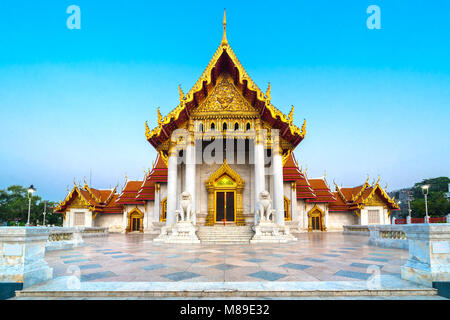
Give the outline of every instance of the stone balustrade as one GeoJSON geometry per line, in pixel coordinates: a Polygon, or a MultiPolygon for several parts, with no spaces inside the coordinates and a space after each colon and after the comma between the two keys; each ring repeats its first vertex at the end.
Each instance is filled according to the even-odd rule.
{"type": "Polygon", "coordinates": [[[382,247],[403,249],[408,250],[408,241],[405,233],[403,230],[404,225],[399,224],[397,225],[369,225],[368,228],[370,232],[369,244],[382,247]]]}
{"type": "Polygon", "coordinates": [[[81,230],[77,228],[61,227],[53,227],[49,229],[49,235],[46,244],[46,250],[49,251],[69,249],[82,245],[84,242],[81,234],[81,230]]]}
{"type": "Polygon", "coordinates": [[[101,237],[108,236],[109,234],[109,228],[105,227],[76,227],[82,235],[83,238],[92,237],[101,237]]]}
{"type": "Polygon", "coordinates": [[[346,225],[348,226],[343,226],[343,234],[360,235],[364,235],[368,236],[370,233],[368,226],[362,225],[346,225]]]}

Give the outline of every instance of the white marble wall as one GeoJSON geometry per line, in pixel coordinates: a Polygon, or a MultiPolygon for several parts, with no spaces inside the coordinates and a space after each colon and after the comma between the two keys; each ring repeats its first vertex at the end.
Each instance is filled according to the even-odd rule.
{"type": "Polygon", "coordinates": [[[327,225],[328,231],[342,231],[344,225],[355,225],[359,224],[359,220],[355,213],[351,212],[342,212],[330,211],[329,214],[328,227],[327,225]]]}
{"type": "Polygon", "coordinates": [[[120,232],[124,232],[126,227],[126,224],[124,227],[123,222],[123,214],[121,213],[109,213],[107,214],[98,214],[94,220],[94,226],[97,227],[107,227],[109,228],[109,232],[113,233],[120,232]]]}
{"type": "Polygon", "coordinates": [[[63,220],[63,226],[66,227],[75,227],[75,213],[77,213],[81,212],[85,214],[83,227],[92,227],[93,225],[92,216],[92,212],[87,209],[70,208],[66,213],[66,217],[63,220]]]}

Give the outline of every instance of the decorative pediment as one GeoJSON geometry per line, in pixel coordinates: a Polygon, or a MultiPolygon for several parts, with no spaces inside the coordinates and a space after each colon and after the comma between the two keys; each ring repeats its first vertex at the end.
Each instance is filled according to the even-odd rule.
{"type": "Polygon", "coordinates": [[[386,200],[381,197],[376,193],[373,193],[371,197],[368,197],[368,198],[365,203],[366,206],[386,206],[386,200]]]}
{"type": "Polygon", "coordinates": [[[68,209],[72,208],[81,209],[89,209],[89,205],[83,197],[78,193],[77,193],[75,197],[73,199],[68,205],[67,207],[68,209]]]}
{"type": "Polygon", "coordinates": [[[217,187],[220,183],[222,187],[229,186],[235,186],[238,188],[244,188],[245,181],[241,178],[239,174],[232,169],[227,163],[225,159],[222,166],[211,175],[205,183],[208,190],[217,187]]]}
{"type": "Polygon", "coordinates": [[[222,117],[232,117],[237,115],[242,116],[252,116],[256,117],[258,114],[257,112],[242,95],[237,89],[232,82],[232,79],[227,75],[219,77],[218,82],[210,94],[197,108],[193,110],[192,115],[194,117],[203,117],[201,118],[209,117],[213,118],[222,117]]]}

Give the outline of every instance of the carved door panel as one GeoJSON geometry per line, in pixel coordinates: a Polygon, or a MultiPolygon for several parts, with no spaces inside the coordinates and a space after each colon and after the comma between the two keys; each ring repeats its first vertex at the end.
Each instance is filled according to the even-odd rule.
{"type": "Polygon", "coordinates": [[[221,222],[224,218],[225,220],[225,192],[217,192],[216,195],[216,222],[221,222]]]}
{"type": "Polygon", "coordinates": [[[226,195],[226,201],[225,205],[226,213],[226,221],[234,221],[234,210],[235,212],[234,203],[234,192],[227,192],[226,195]]]}

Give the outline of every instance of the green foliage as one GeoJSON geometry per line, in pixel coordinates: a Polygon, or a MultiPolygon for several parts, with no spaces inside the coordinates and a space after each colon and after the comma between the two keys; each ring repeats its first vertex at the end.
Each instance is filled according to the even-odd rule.
{"type": "Polygon", "coordinates": [[[56,203],[49,201],[43,201],[39,196],[35,195],[31,197],[31,203],[28,194],[27,189],[21,186],[13,185],[4,190],[0,190],[0,223],[5,222],[9,225],[24,225],[27,221],[29,204],[31,204],[30,209],[30,224],[35,225],[39,224],[42,225],[43,219],[44,206],[46,205],[46,224],[62,225],[62,218],[60,214],[53,214],[53,209],[56,205],[56,203]]]}
{"type": "Polygon", "coordinates": [[[426,185],[430,185],[427,198],[428,212],[429,216],[434,217],[440,217],[445,216],[450,213],[450,201],[448,201],[446,197],[446,193],[448,189],[448,183],[450,183],[450,178],[446,177],[439,177],[437,178],[426,179],[421,182],[416,183],[412,189],[414,199],[411,203],[412,217],[420,218],[425,216],[425,201],[423,193],[421,186],[426,185]]]}

